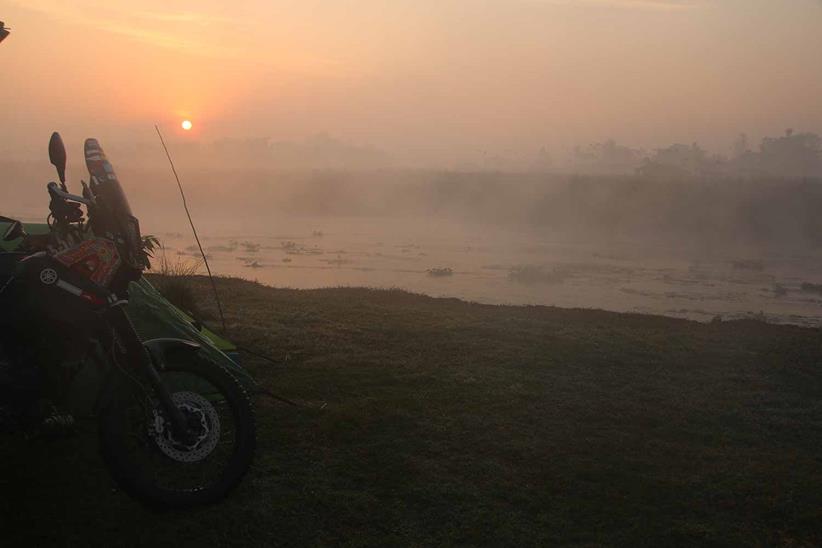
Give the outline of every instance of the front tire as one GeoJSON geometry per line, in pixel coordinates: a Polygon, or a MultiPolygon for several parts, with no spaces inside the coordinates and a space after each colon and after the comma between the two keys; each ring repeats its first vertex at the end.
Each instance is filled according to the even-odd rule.
{"type": "Polygon", "coordinates": [[[243,386],[225,369],[191,354],[184,354],[170,360],[159,374],[175,404],[183,413],[194,435],[188,444],[176,440],[158,401],[149,384],[125,373],[111,404],[100,415],[100,443],[102,455],[113,477],[125,492],[149,506],[157,508],[180,508],[212,503],[221,500],[239,483],[251,464],[256,443],[255,421],[252,403],[243,386]]]}

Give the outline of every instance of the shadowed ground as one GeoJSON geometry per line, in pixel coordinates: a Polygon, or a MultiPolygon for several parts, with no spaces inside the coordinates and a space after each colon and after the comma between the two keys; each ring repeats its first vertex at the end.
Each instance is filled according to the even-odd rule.
{"type": "MultiPolygon", "coordinates": [[[[213,545],[604,544],[658,545],[819,544],[822,540],[822,341],[819,331],[749,321],[706,324],[657,317],[541,307],[496,307],[389,291],[359,289],[287,290],[224,278],[218,281],[233,341],[287,360],[281,367],[250,360],[247,365],[263,386],[302,405],[298,408],[258,399],[259,447],[255,467],[240,488],[222,505],[183,513],[153,514],[115,490],[96,453],[93,422],[84,427],[88,434],[70,442],[21,444],[4,440],[0,506],[3,536],[13,543],[56,543],[64,546],[193,543],[213,545]]],[[[192,280],[207,313],[210,305],[205,278],[192,280]]]]}

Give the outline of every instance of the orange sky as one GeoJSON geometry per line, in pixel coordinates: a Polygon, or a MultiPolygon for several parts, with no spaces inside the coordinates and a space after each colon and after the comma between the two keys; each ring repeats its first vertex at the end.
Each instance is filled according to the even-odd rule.
{"type": "Polygon", "coordinates": [[[0,46],[1,153],[41,147],[52,129],[60,129],[68,140],[94,134],[102,139],[125,143],[151,140],[155,121],[174,134],[183,118],[191,118],[196,128],[180,138],[213,140],[225,137],[266,137],[296,141],[321,131],[351,142],[379,147],[409,162],[447,163],[471,158],[481,150],[510,155],[547,145],[553,149],[610,138],[645,147],[698,140],[721,152],[741,130],[757,138],[791,127],[822,132],[822,1],[813,0],[241,0],[232,1],[0,0],[0,19],[14,30],[0,46]]]}

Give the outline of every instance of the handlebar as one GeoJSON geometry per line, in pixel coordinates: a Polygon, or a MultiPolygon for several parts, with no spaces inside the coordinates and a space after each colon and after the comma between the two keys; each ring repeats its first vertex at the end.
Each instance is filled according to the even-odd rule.
{"type": "Polygon", "coordinates": [[[87,205],[87,206],[95,204],[94,200],[90,199],[80,196],[71,194],[62,190],[55,182],[50,182],[47,186],[48,191],[51,195],[56,196],[63,199],[81,203],[87,205]]]}

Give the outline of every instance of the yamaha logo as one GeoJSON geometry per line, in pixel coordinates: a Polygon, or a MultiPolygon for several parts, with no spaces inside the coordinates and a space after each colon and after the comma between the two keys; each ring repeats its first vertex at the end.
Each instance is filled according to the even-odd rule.
{"type": "Polygon", "coordinates": [[[41,271],[39,276],[42,283],[49,285],[54,284],[58,279],[58,274],[54,269],[50,268],[46,268],[41,271]]]}

